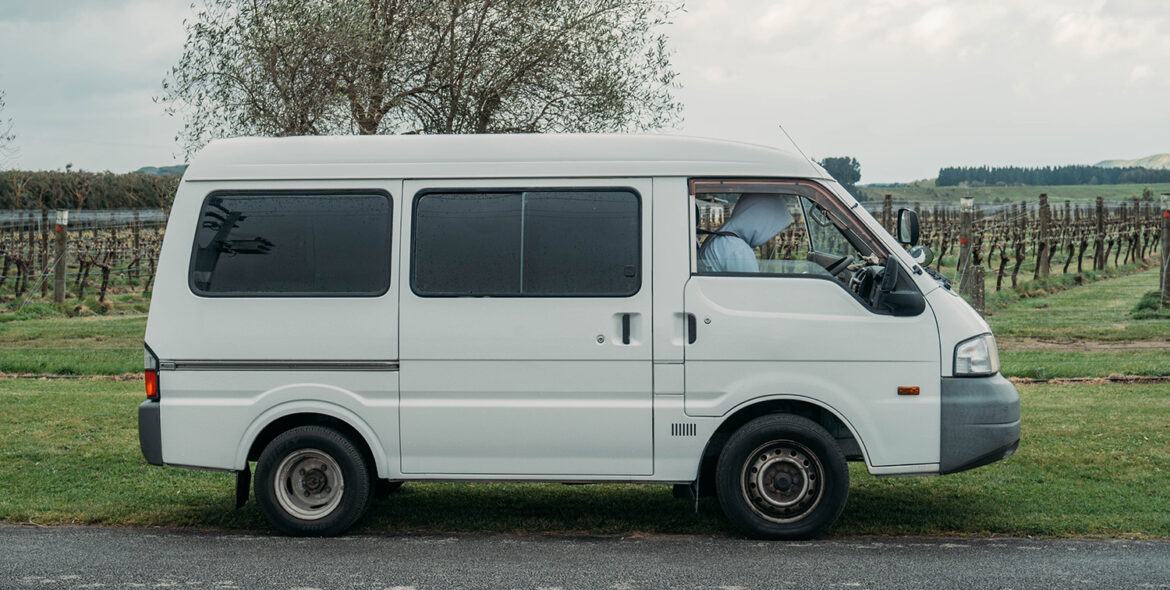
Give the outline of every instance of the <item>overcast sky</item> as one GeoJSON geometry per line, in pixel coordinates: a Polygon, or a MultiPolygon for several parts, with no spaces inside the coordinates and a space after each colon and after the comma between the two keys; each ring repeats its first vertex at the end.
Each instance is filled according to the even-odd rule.
{"type": "MultiPolygon", "coordinates": [[[[850,154],[862,163],[862,183],[903,181],[935,176],[940,166],[1086,163],[1170,152],[1170,7],[1165,0],[726,0],[691,0],[669,28],[685,120],[678,132],[788,147],[777,125],[782,124],[811,158],[850,154]]],[[[69,162],[82,169],[128,171],[142,166],[181,163],[181,150],[173,140],[181,125],[152,101],[168,68],[177,62],[184,38],[182,20],[192,14],[187,0],[0,0],[0,90],[7,92],[7,107],[0,117],[14,120],[16,155],[0,165],[10,168],[59,169],[69,162]]]]}

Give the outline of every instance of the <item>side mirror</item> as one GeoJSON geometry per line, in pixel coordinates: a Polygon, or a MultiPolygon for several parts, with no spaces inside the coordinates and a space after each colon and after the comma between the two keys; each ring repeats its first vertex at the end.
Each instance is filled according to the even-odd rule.
{"type": "Polygon", "coordinates": [[[904,209],[899,209],[897,221],[897,238],[898,242],[904,245],[915,246],[919,243],[920,229],[917,213],[912,210],[904,209]]]}
{"type": "Polygon", "coordinates": [[[909,253],[914,260],[921,266],[929,266],[934,260],[934,252],[927,246],[917,245],[909,248],[909,253]]]}

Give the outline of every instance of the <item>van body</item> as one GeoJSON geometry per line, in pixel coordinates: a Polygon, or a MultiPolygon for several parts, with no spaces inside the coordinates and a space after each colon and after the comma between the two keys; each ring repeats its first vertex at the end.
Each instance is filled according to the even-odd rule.
{"type": "Polygon", "coordinates": [[[236,139],[213,142],[195,157],[178,189],[162,245],[145,338],[147,400],[139,408],[140,447],[149,463],[236,472],[240,503],[247,499],[253,462],[257,503],[276,529],[291,534],[338,534],[358,519],[377,490],[416,480],[478,480],[663,483],[691,497],[715,493],[732,522],[750,535],[768,538],[809,538],[834,523],[849,492],[846,460],[861,461],[876,476],[936,475],[968,469],[1010,456],[1019,442],[1019,395],[1001,374],[990,328],[975,310],[922,267],[914,212],[900,215],[898,242],[821,167],[785,151],[733,142],[667,136],[511,135],[236,139]],[[760,220],[735,210],[750,197],[789,221],[786,232],[762,245],[720,228],[760,220]],[[756,257],[754,270],[721,268],[706,261],[709,240],[718,240],[756,257]]]}

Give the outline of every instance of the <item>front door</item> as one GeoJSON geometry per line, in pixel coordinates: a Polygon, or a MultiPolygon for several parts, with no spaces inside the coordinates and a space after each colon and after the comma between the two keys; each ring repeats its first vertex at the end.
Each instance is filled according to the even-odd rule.
{"type": "Polygon", "coordinates": [[[400,428],[402,472],[411,474],[551,476],[627,476],[652,474],[652,379],[650,257],[651,183],[645,179],[406,181],[402,275],[400,363],[401,395],[400,428]]]}
{"type": "MultiPolygon", "coordinates": [[[[829,408],[855,428],[872,466],[931,464],[939,462],[940,369],[937,324],[929,308],[911,317],[897,317],[871,308],[869,294],[873,281],[859,286],[867,266],[872,272],[884,256],[884,246],[825,190],[806,184],[775,182],[734,187],[697,184],[700,198],[705,185],[732,204],[730,226],[740,235],[778,236],[754,247],[758,272],[726,271],[716,267],[701,269],[697,264],[684,289],[684,306],[695,328],[685,349],[685,409],[691,416],[722,416],[757,398],[775,397],[806,401],[829,408]],[[747,194],[774,200],[788,209],[788,215],[775,214],[756,220],[736,214],[736,207],[747,194]],[[769,226],[778,219],[788,227],[769,226]]],[[[718,245],[725,252],[734,252],[734,245],[718,245]]]]}

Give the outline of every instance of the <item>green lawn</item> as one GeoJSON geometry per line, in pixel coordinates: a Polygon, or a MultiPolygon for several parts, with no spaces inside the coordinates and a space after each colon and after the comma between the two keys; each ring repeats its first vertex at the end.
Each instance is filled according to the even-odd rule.
{"type": "Polygon", "coordinates": [[[1041,297],[1019,299],[991,312],[987,318],[998,340],[1004,375],[1037,378],[1070,377],[1103,377],[1115,374],[1144,375],[1170,375],[1170,318],[1133,319],[1133,309],[1144,294],[1158,288],[1157,269],[1097,282],[1041,297]]]}
{"type": "MultiPolygon", "coordinates": [[[[1132,385],[1030,385],[1021,387],[1024,433],[1020,452],[1005,461],[965,473],[935,478],[875,479],[854,464],[850,501],[832,535],[873,534],[927,534],[1145,537],[1170,538],[1170,422],[1166,421],[1170,384],[1132,385]]],[[[103,380],[8,380],[0,382],[0,522],[56,524],[66,523],[267,529],[254,504],[233,511],[233,475],[147,466],[137,448],[135,407],[142,396],[140,383],[103,380]]],[[[631,534],[640,532],[732,534],[713,499],[703,500],[701,514],[694,514],[691,503],[672,499],[669,486],[521,484],[411,483],[389,498],[378,502],[358,530],[370,532],[410,532],[505,531],[631,534]]]]}
{"type": "Polygon", "coordinates": [[[18,373],[76,375],[115,375],[142,372],[142,346],[146,315],[128,316],[54,317],[22,319],[0,322],[0,373],[18,373]]]}

